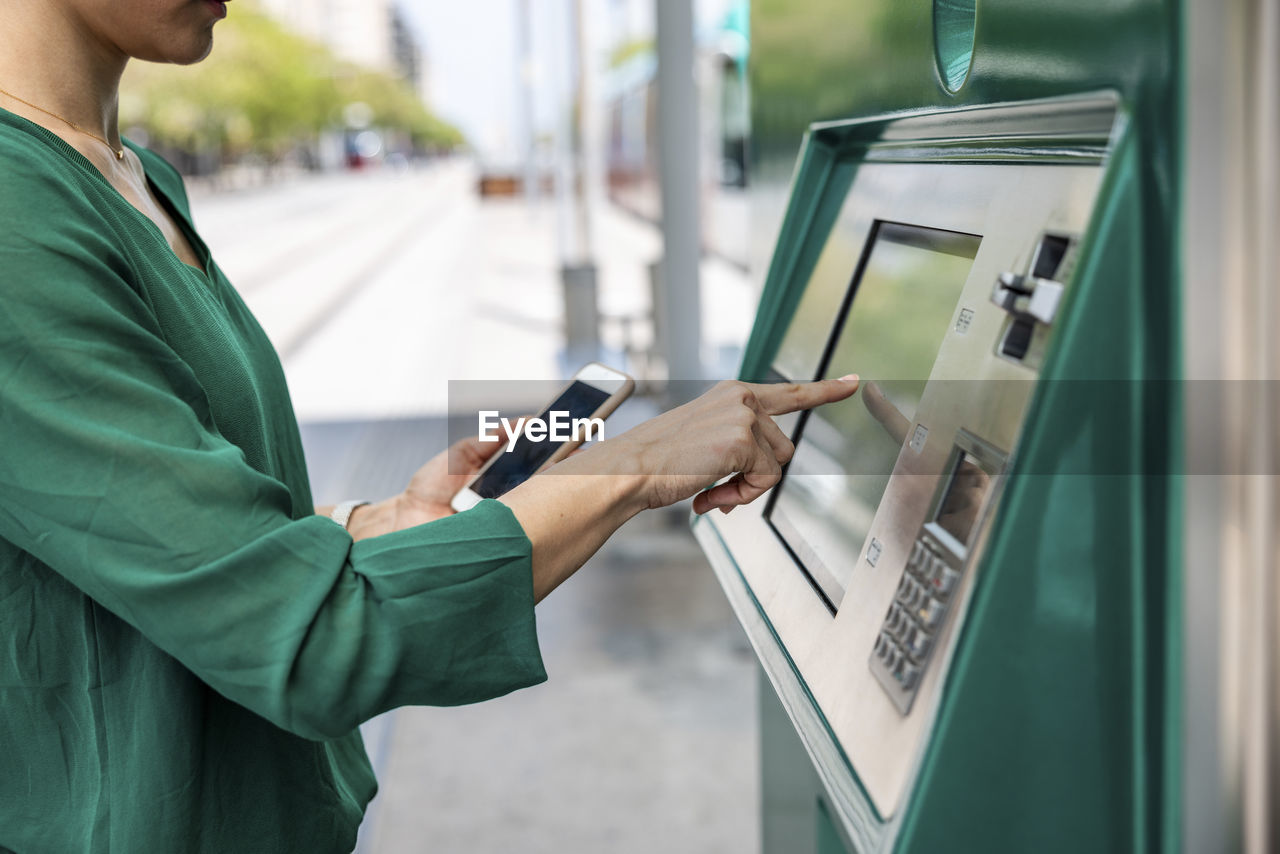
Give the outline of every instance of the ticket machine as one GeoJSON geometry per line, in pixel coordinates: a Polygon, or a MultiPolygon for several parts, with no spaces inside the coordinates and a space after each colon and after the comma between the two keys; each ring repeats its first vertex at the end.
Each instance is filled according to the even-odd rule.
{"type": "Polygon", "coordinates": [[[805,145],[789,218],[805,222],[775,267],[748,358],[766,381],[794,381],[859,373],[865,380],[860,394],[789,422],[797,453],[766,502],[696,520],[694,528],[757,645],[763,662],[833,794],[829,808],[844,819],[855,850],[875,850],[897,835],[911,788],[920,775],[982,564],[1004,505],[1028,500],[1017,479],[1037,477],[1017,465],[1038,385],[1048,382],[1044,370],[1068,315],[1104,180],[1124,113],[1114,94],[1094,95],[814,126],[805,145]]]}
{"type": "Polygon", "coordinates": [[[1176,217],[1176,13],[1167,5],[933,1],[753,5],[757,211],[773,233],[757,319],[743,359],[742,379],[783,383],[857,373],[865,380],[857,396],[783,422],[797,450],[778,487],[756,504],[696,518],[692,526],[759,656],[765,852],[1067,852],[1180,850],[1178,561],[1180,421],[1176,217]],[[805,105],[811,111],[798,152],[781,142],[805,105]],[[804,65],[788,83],[769,63],[804,65]],[[817,80],[806,100],[780,90],[817,80]]]}

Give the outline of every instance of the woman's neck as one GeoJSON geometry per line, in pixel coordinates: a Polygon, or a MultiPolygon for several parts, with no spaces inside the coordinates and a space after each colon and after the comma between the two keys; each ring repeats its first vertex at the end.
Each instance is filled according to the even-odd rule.
{"type": "MultiPolygon", "coordinates": [[[[0,4],[0,89],[55,115],[67,123],[104,138],[113,146],[119,147],[118,112],[118,88],[128,57],[96,36],[88,25],[57,0],[0,4]]],[[[67,129],[56,127],[57,120],[47,115],[35,115],[21,104],[0,95],[3,106],[59,133],[67,129]]]]}

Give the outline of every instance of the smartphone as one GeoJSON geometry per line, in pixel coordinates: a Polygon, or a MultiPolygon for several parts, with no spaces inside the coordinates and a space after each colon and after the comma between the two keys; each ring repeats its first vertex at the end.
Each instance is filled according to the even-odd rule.
{"type": "Polygon", "coordinates": [[[500,437],[502,445],[470,482],[455,495],[450,505],[457,511],[467,510],[485,498],[497,498],[538,472],[559,462],[588,438],[598,438],[600,424],[632,393],[635,385],[633,378],[593,361],[583,367],[541,413],[533,420],[526,421],[513,444],[500,437]]]}

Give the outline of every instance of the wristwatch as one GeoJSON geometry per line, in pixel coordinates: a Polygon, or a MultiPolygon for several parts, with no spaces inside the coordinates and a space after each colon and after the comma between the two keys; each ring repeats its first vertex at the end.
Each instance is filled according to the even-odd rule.
{"type": "Polygon", "coordinates": [[[371,503],[365,500],[347,500],[336,505],[330,513],[330,518],[336,523],[346,529],[353,511],[358,507],[371,503]]]}

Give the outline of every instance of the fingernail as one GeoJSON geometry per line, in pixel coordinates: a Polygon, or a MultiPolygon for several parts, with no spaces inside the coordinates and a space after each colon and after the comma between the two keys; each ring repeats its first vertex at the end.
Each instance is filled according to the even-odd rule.
{"type": "Polygon", "coordinates": [[[856,374],[849,374],[838,378],[840,381],[851,382],[855,382],[859,381],[859,376],[856,374]]]}

